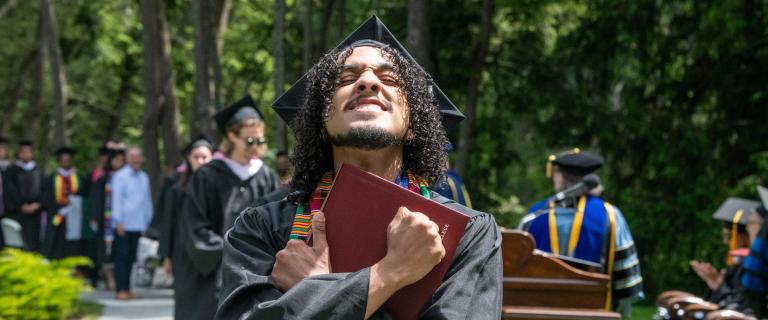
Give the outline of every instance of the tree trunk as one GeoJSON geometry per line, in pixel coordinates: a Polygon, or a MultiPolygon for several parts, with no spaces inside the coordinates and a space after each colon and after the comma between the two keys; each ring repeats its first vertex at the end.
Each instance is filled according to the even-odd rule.
{"type": "Polygon", "coordinates": [[[327,46],[327,36],[333,10],[334,0],[325,0],[323,7],[323,13],[321,23],[321,30],[319,40],[317,47],[318,52],[316,56],[320,57],[325,53],[327,46]]]}
{"type": "Polygon", "coordinates": [[[341,41],[345,37],[346,33],[345,31],[346,27],[346,0],[339,0],[336,9],[337,34],[336,35],[337,41],[341,41]]]}
{"type": "Polygon", "coordinates": [[[158,126],[160,122],[160,106],[161,84],[160,75],[162,68],[159,64],[160,59],[156,59],[161,45],[161,36],[157,31],[159,27],[159,14],[160,5],[159,0],[141,0],[141,19],[143,27],[142,35],[144,68],[143,67],[144,96],[143,142],[143,147],[153,197],[157,192],[161,173],[158,143],[158,126]]]}
{"type": "MultiPolygon", "coordinates": [[[[284,73],[284,51],[283,53],[284,35],[285,0],[276,0],[275,3],[274,34],[273,32],[274,48],[273,54],[274,60],[274,76],[273,80],[274,92],[274,99],[277,99],[283,93],[284,73]]],[[[287,150],[287,140],[286,127],[284,121],[279,117],[274,117],[274,126],[277,150],[287,150]]]]}
{"type": "Polygon", "coordinates": [[[37,131],[40,125],[40,117],[42,106],[43,84],[43,65],[45,58],[43,30],[44,26],[43,18],[44,12],[42,8],[38,17],[38,23],[36,35],[36,56],[33,62],[32,69],[32,84],[29,92],[28,109],[27,114],[30,116],[24,122],[32,125],[29,127],[24,127],[22,135],[25,140],[31,140],[37,136],[37,131]]]}
{"type": "Polygon", "coordinates": [[[191,135],[195,136],[202,133],[208,134],[215,139],[218,138],[218,132],[212,124],[211,118],[214,111],[223,105],[223,100],[221,89],[222,78],[219,58],[223,45],[223,36],[229,16],[229,0],[214,1],[198,0],[193,0],[192,4],[194,27],[195,84],[195,92],[193,120],[191,135]]]}
{"type": "Polygon", "coordinates": [[[109,114],[104,131],[105,132],[104,141],[109,140],[116,140],[121,118],[125,109],[125,105],[128,94],[131,90],[131,79],[134,73],[135,64],[135,60],[133,56],[129,54],[126,54],[123,63],[123,68],[120,74],[120,84],[116,96],[115,103],[113,108],[114,112],[109,114]]]}
{"type": "Polygon", "coordinates": [[[37,49],[32,49],[22,62],[19,69],[15,83],[9,94],[10,99],[8,103],[8,108],[5,112],[6,116],[6,121],[0,121],[0,136],[6,136],[11,126],[10,122],[18,107],[18,103],[21,97],[24,81],[31,65],[35,62],[38,56],[37,49]]]}
{"type": "Polygon", "coordinates": [[[473,71],[469,79],[466,102],[464,114],[466,118],[463,122],[460,132],[458,151],[458,157],[456,165],[456,170],[461,176],[466,176],[468,164],[468,156],[472,146],[472,139],[475,116],[475,111],[478,98],[478,91],[485,60],[488,50],[491,31],[491,24],[494,8],[493,0],[483,0],[482,9],[481,28],[477,45],[473,71]]]}
{"type": "Polygon", "coordinates": [[[302,15],[302,35],[303,39],[302,62],[302,71],[305,72],[311,67],[313,58],[312,37],[312,0],[305,0],[301,2],[303,3],[301,15],[302,15]]]}
{"type": "Polygon", "coordinates": [[[62,56],[59,42],[53,5],[51,0],[42,0],[43,19],[44,31],[50,61],[52,80],[54,115],[54,146],[59,147],[68,144],[67,131],[67,125],[65,116],[66,112],[66,79],[62,56]]]}
{"type": "Polygon", "coordinates": [[[156,55],[160,68],[159,78],[161,90],[160,95],[160,121],[162,125],[162,129],[164,152],[164,163],[166,168],[174,168],[180,161],[179,148],[179,120],[180,116],[175,93],[175,76],[172,68],[170,38],[164,11],[163,4],[159,2],[158,7],[158,25],[157,33],[160,37],[158,51],[156,55]]]}
{"type": "Polygon", "coordinates": [[[430,0],[409,0],[408,23],[407,46],[409,51],[421,66],[428,72],[432,70],[430,55],[431,44],[430,29],[430,0]]]}

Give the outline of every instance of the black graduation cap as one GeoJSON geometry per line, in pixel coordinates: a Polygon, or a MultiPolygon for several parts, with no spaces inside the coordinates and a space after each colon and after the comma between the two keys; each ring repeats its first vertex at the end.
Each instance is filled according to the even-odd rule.
{"type": "Polygon", "coordinates": [[[0,136],[0,145],[3,145],[8,143],[8,142],[7,138],[0,136]]]}
{"type": "Polygon", "coordinates": [[[217,111],[214,118],[221,133],[226,135],[226,130],[231,127],[244,120],[253,119],[262,120],[264,118],[255,102],[253,100],[249,93],[242,99],[228,106],[217,111]]]}
{"type": "MultiPolygon", "coordinates": [[[[344,48],[351,45],[358,46],[368,46],[381,47],[388,46],[399,52],[404,58],[413,62],[418,66],[415,60],[387,28],[379,18],[374,15],[367,20],[362,24],[337,46],[334,50],[344,48]]],[[[285,122],[289,124],[302,106],[307,84],[307,74],[304,74],[291,88],[273,102],[272,106],[285,122]]],[[[429,82],[437,100],[438,107],[442,116],[443,126],[447,128],[457,124],[464,119],[463,115],[430,77],[429,82]]],[[[429,77],[429,75],[419,66],[420,70],[429,77]]]]}
{"type": "Polygon", "coordinates": [[[28,140],[24,139],[26,140],[23,140],[19,141],[19,147],[32,147],[33,145],[32,141],[28,140]]]}
{"type": "Polygon", "coordinates": [[[602,167],[604,163],[604,159],[600,156],[593,153],[582,151],[578,148],[573,149],[556,155],[551,155],[548,157],[547,170],[547,177],[551,177],[552,173],[552,164],[557,165],[567,170],[572,171],[578,174],[586,174],[594,171],[602,167]]]}
{"type": "Polygon", "coordinates": [[[760,202],[736,197],[729,197],[717,210],[713,216],[715,219],[730,223],[736,222],[739,224],[746,225],[753,209],[755,209],[760,206],[760,202]]]}
{"type": "Polygon", "coordinates": [[[76,153],[75,150],[67,146],[61,146],[55,150],[55,153],[57,157],[62,155],[65,154],[73,155],[76,153]]]}
{"type": "Polygon", "coordinates": [[[200,147],[208,147],[212,151],[216,151],[216,146],[212,139],[208,135],[204,134],[200,134],[189,142],[182,150],[182,155],[186,157],[193,149],[200,147]]]}
{"type": "Polygon", "coordinates": [[[102,156],[107,156],[110,154],[110,150],[105,144],[98,148],[98,154],[102,156]]]}

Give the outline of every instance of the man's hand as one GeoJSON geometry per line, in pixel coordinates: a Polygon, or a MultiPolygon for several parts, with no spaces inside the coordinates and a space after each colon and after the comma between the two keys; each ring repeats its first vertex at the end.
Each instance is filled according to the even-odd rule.
{"type": "Polygon", "coordinates": [[[713,267],[710,263],[693,260],[694,261],[690,261],[690,265],[701,279],[705,281],[710,290],[715,290],[723,283],[725,274],[725,268],[719,271],[713,267]]]}
{"type": "Polygon", "coordinates": [[[33,214],[41,207],[40,203],[36,202],[32,203],[26,204],[21,205],[21,209],[22,213],[27,214],[33,214]]]}
{"type": "Polygon", "coordinates": [[[386,256],[372,267],[369,283],[369,293],[365,319],[369,318],[385,301],[401,288],[411,284],[423,278],[445,257],[445,252],[439,232],[439,227],[424,214],[417,212],[413,212],[402,206],[388,226],[388,247],[386,256]]]}
{"type": "Polygon", "coordinates": [[[124,226],[122,223],[118,223],[116,226],[116,227],[115,231],[118,236],[123,237],[125,236],[125,231],[124,226]]]}
{"type": "Polygon", "coordinates": [[[167,277],[172,276],[173,272],[172,271],[172,262],[171,258],[167,257],[165,257],[163,261],[163,265],[164,273],[167,277]]]}
{"type": "Polygon", "coordinates": [[[319,212],[314,215],[312,225],[312,236],[313,246],[311,247],[301,240],[289,240],[285,248],[276,254],[276,260],[272,271],[271,276],[275,284],[282,292],[286,292],[296,284],[307,277],[320,274],[326,274],[330,273],[330,267],[327,243],[325,233],[325,219],[322,212],[319,212]]]}

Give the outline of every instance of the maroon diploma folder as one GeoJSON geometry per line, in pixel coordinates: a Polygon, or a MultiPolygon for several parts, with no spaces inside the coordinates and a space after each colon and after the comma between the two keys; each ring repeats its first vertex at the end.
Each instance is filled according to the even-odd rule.
{"type": "Polygon", "coordinates": [[[387,228],[400,206],[425,214],[440,227],[440,232],[446,252],[445,258],[423,278],[417,282],[401,289],[386,302],[383,307],[394,319],[416,319],[432,295],[441,283],[451,263],[457,246],[469,220],[468,216],[433,201],[384,179],[345,163],[340,170],[324,203],[322,210],[326,217],[326,231],[332,272],[355,272],[375,264],[385,256],[387,251],[387,228]]]}

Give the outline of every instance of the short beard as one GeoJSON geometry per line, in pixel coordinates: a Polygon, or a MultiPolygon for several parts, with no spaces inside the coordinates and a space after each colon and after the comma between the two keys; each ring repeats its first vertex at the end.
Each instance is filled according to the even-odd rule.
{"type": "Polygon", "coordinates": [[[366,150],[374,150],[403,145],[404,141],[404,137],[398,137],[381,128],[373,126],[368,126],[366,127],[358,127],[350,129],[350,131],[344,134],[333,136],[329,135],[329,141],[333,146],[340,147],[348,147],[366,150]]]}

